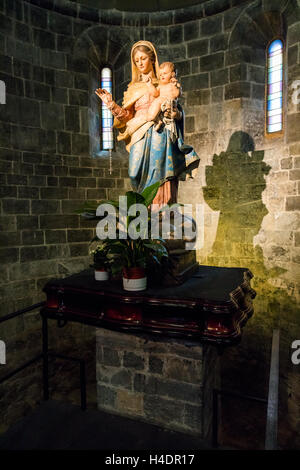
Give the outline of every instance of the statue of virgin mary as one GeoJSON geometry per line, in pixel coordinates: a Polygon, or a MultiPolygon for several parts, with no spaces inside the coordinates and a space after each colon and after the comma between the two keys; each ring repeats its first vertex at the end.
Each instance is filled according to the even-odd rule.
{"type": "Polygon", "coordinates": [[[155,121],[147,121],[147,112],[154,98],[149,91],[149,80],[156,88],[159,83],[159,65],[156,51],[152,43],[148,41],[139,41],[132,46],[131,53],[131,61],[132,79],[124,95],[122,107],[118,106],[106,90],[98,89],[96,93],[111,111],[114,116],[114,127],[119,130],[118,140],[124,140],[129,154],[129,175],[133,189],[138,192],[142,192],[145,188],[157,182],[161,184],[153,203],[160,205],[177,202],[178,180],[186,178],[199,163],[199,157],[191,146],[184,144],[184,112],[179,104],[168,108],[164,111],[164,115],[175,120],[177,136],[174,142],[168,128],[164,126],[155,131],[155,121]]]}

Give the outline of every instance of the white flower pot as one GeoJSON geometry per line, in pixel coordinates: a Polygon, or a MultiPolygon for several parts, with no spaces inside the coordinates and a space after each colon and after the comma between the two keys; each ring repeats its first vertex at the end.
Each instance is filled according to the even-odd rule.
{"type": "Polygon", "coordinates": [[[138,291],[145,290],[147,287],[147,277],[140,278],[136,279],[130,279],[123,277],[123,286],[124,290],[131,291],[138,291]]]}
{"type": "Polygon", "coordinates": [[[95,270],[95,280],[100,281],[105,281],[109,279],[109,273],[107,271],[95,270]]]}

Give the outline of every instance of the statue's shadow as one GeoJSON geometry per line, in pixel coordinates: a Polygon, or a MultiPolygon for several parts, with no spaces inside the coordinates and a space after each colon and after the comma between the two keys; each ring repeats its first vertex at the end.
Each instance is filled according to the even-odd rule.
{"type": "Polygon", "coordinates": [[[231,135],[227,150],[213,157],[213,165],[206,168],[206,180],[207,186],[203,188],[205,201],[213,211],[220,211],[219,221],[215,240],[208,261],[212,264],[227,266],[240,266],[254,269],[257,276],[263,278],[272,277],[284,271],[280,268],[267,269],[264,265],[262,248],[253,246],[253,237],[258,234],[264,217],[269,213],[262,199],[262,194],[266,187],[265,177],[272,168],[264,162],[264,151],[255,151],[253,138],[243,131],[238,131],[231,135]]]}
{"type": "MultiPolygon", "coordinates": [[[[295,399],[289,406],[289,400],[293,400],[288,394],[289,387],[300,380],[292,369],[289,351],[291,342],[295,339],[295,331],[299,331],[299,305],[294,297],[284,288],[277,287],[271,280],[287,271],[275,265],[270,268],[265,267],[263,249],[254,245],[253,238],[260,230],[262,222],[268,211],[262,200],[262,194],[266,187],[265,177],[269,174],[271,167],[264,162],[264,151],[255,151],[253,139],[246,132],[238,131],[231,136],[227,150],[213,157],[213,165],[206,168],[206,186],[203,190],[206,203],[215,211],[220,211],[216,237],[212,247],[212,251],[207,258],[208,264],[231,267],[238,266],[250,269],[254,276],[252,285],[258,294],[254,302],[254,315],[245,328],[241,344],[225,352],[222,361],[221,374],[222,388],[260,396],[266,396],[270,363],[270,352],[273,328],[280,328],[280,351],[281,371],[279,392],[282,403],[280,411],[281,419],[288,432],[282,436],[283,445],[288,442],[289,434],[300,445],[299,439],[295,437],[295,429],[290,428],[289,408],[295,406],[295,399]]],[[[249,427],[258,425],[263,429],[265,425],[265,414],[262,409],[253,415],[257,421],[253,424],[247,421],[254,418],[247,413],[244,403],[234,402],[230,405],[236,407],[236,421],[231,419],[232,413],[224,411],[223,417],[226,429],[226,419],[233,426],[249,427]]]]}

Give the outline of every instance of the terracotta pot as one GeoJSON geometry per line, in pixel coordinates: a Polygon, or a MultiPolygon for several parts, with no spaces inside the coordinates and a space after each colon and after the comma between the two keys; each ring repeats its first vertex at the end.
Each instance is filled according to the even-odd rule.
{"type": "Polygon", "coordinates": [[[145,269],[140,267],[134,267],[130,268],[123,268],[123,286],[124,290],[133,291],[138,291],[145,290],[147,287],[147,278],[145,274],[145,269]]]}
{"type": "Polygon", "coordinates": [[[104,269],[95,269],[95,280],[100,281],[105,281],[109,279],[109,273],[104,269]]]}

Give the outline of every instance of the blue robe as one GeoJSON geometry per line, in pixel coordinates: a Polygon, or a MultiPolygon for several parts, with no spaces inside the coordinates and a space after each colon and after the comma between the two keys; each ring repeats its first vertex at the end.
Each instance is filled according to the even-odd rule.
{"type": "MultiPolygon", "coordinates": [[[[182,112],[182,118],[176,122],[177,133],[178,137],[175,142],[172,142],[170,131],[163,126],[157,132],[153,125],[148,129],[143,138],[131,146],[129,158],[129,175],[133,189],[140,193],[147,187],[159,181],[161,184],[168,180],[175,178],[184,180],[187,173],[191,173],[191,170],[198,166],[200,159],[192,147],[184,143],[183,138],[183,127],[184,115],[182,112]]],[[[181,111],[183,110],[178,106],[181,111]]]]}

